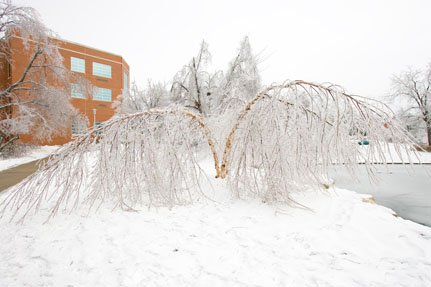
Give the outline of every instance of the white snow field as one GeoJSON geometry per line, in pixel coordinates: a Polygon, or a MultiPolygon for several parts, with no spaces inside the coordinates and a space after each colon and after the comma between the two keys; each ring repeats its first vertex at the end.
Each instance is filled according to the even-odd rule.
{"type": "Polygon", "coordinates": [[[0,171],[4,170],[23,164],[36,160],[44,158],[48,156],[54,152],[60,147],[58,146],[42,146],[38,147],[35,147],[25,154],[25,156],[12,158],[2,159],[0,159],[0,171]]]}
{"type": "MultiPolygon", "coordinates": [[[[392,210],[366,201],[369,196],[337,188],[324,191],[307,191],[293,195],[294,199],[308,208],[295,207],[282,204],[268,204],[255,199],[235,199],[228,191],[225,181],[212,178],[213,187],[206,187],[210,198],[203,198],[190,205],[167,208],[144,208],[138,212],[113,211],[102,205],[100,209],[89,214],[82,208],[68,214],[59,214],[46,223],[47,213],[43,210],[29,217],[21,224],[10,222],[5,217],[0,220],[0,286],[282,286],[431,286],[431,228],[394,216],[392,210]]],[[[211,164],[209,160],[203,167],[211,175],[211,164]]],[[[9,192],[14,188],[0,194],[0,200],[9,192]]]]}

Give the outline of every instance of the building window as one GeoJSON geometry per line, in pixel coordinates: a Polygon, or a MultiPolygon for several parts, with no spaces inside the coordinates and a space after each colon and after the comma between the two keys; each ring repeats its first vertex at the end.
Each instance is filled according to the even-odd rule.
{"type": "Polygon", "coordinates": [[[76,84],[71,84],[71,96],[72,98],[76,98],[85,99],[85,96],[80,85],[76,84]]]}
{"type": "Polygon", "coordinates": [[[72,136],[76,136],[85,134],[86,132],[86,125],[85,121],[73,121],[72,124],[72,136]]]}
{"type": "Polygon", "coordinates": [[[125,71],[123,77],[124,82],[123,85],[123,89],[126,91],[128,91],[128,75],[125,71]]]}
{"type": "MultiPolygon", "coordinates": [[[[103,127],[104,123],[105,122],[94,122],[94,129],[96,129],[100,127],[103,127]]],[[[96,132],[96,134],[101,134],[102,132],[103,131],[100,131],[96,132]]]]}
{"type": "Polygon", "coordinates": [[[8,78],[12,77],[11,76],[11,65],[9,61],[7,66],[8,70],[7,68],[8,75],[8,78]]]}
{"type": "Polygon", "coordinates": [[[93,100],[104,101],[112,102],[112,93],[111,89],[101,88],[95,88],[94,94],[93,96],[93,100]]]}
{"type": "Polygon", "coordinates": [[[83,59],[72,57],[71,58],[71,71],[77,71],[75,72],[85,73],[85,60],[83,59]]]}
{"type": "Polygon", "coordinates": [[[93,62],[93,75],[98,76],[109,78],[111,78],[111,67],[112,66],[93,62]]]}

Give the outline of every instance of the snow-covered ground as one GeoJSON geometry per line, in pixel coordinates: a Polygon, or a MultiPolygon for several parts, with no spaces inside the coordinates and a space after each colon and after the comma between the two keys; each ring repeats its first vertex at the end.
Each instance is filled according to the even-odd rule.
{"type": "Polygon", "coordinates": [[[1,159],[0,157],[0,171],[4,170],[23,164],[46,157],[57,150],[60,147],[56,146],[39,146],[41,147],[36,147],[27,152],[25,156],[13,158],[1,159]]]}
{"type": "MultiPolygon", "coordinates": [[[[0,286],[425,286],[431,286],[431,229],[393,215],[393,210],[366,202],[367,196],[337,188],[325,192],[311,191],[295,194],[293,199],[308,208],[266,204],[254,199],[234,199],[228,192],[225,181],[212,178],[213,190],[206,193],[213,194],[212,199],[203,199],[191,205],[171,208],[143,209],[138,212],[112,211],[103,205],[99,210],[88,215],[81,209],[69,214],[61,214],[44,224],[47,216],[44,211],[28,217],[23,224],[8,223],[3,217],[0,226],[0,286]]],[[[203,167],[212,175],[210,162],[203,167]]]]}

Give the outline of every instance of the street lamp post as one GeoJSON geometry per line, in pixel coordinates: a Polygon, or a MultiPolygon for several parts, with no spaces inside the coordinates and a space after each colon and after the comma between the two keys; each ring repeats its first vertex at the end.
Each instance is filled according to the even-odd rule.
{"type": "Polygon", "coordinates": [[[97,109],[94,108],[93,111],[93,127],[95,130],[96,126],[96,115],[97,109]]]}

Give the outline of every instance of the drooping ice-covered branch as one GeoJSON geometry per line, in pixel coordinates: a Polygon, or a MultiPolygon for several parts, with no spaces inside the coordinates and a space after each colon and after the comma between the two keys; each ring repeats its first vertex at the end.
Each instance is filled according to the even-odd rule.
{"type": "MultiPolygon", "coordinates": [[[[190,202],[202,194],[201,183],[205,179],[198,163],[199,153],[215,151],[210,134],[204,122],[198,117],[186,111],[166,110],[150,110],[109,121],[103,126],[93,130],[62,148],[54,155],[48,161],[40,170],[18,185],[1,203],[2,212],[12,208],[14,215],[24,219],[28,213],[42,209],[48,209],[52,217],[60,210],[72,210],[83,204],[87,204],[89,209],[97,208],[100,204],[107,204],[127,210],[133,210],[143,205],[152,206],[171,206],[190,202]]],[[[216,170],[218,170],[217,154],[213,153],[216,170]]]]}
{"type": "Polygon", "coordinates": [[[328,178],[328,167],[332,165],[343,165],[354,175],[357,164],[365,164],[370,175],[373,176],[373,166],[391,161],[388,141],[392,142],[396,148],[397,156],[407,163],[415,153],[409,151],[413,141],[399,123],[394,120],[393,112],[381,102],[347,94],[340,87],[332,85],[322,85],[301,81],[293,81],[285,84],[270,87],[258,94],[246,107],[238,117],[227,138],[220,168],[222,178],[227,177],[236,195],[253,194],[271,201],[290,200],[289,193],[296,190],[303,190],[308,187],[326,185],[328,178]]]}
{"type": "Polygon", "coordinates": [[[54,216],[60,209],[71,210],[87,203],[90,209],[106,203],[127,210],[134,210],[143,205],[154,206],[171,206],[186,203],[203,194],[201,184],[205,177],[199,165],[200,156],[212,155],[217,178],[227,178],[232,192],[238,196],[248,195],[257,196],[266,201],[282,201],[291,202],[291,192],[328,185],[328,166],[344,166],[353,174],[359,164],[364,164],[372,177],[375,165],[390,161],[389,142],[394,145],[398,157],[406,163],[411,162],[414,151],[410,151],[413,141],[394,118],[391,110],[381,102],[346,94],[339,86],[323,85],[301,81],[293,81],[282,85],[273,86],[258,94],[233,121],[230,109],[211,123],[211,127],[198,116],[186,110],[150,110],[117,118],[90,132],[61,149],[36,173],[16,187],[0,204],[1,212],[10,209],[23,218],[30,212],[45,208],[54,216]],[[218,142],[224,143],[224,149],[212,138],[216,130],[218,142]],[[230,128],[230,132],[225,139],[221,134],[230,128]],[[223,153],[221,164],[218,156],[223,153]]]}

